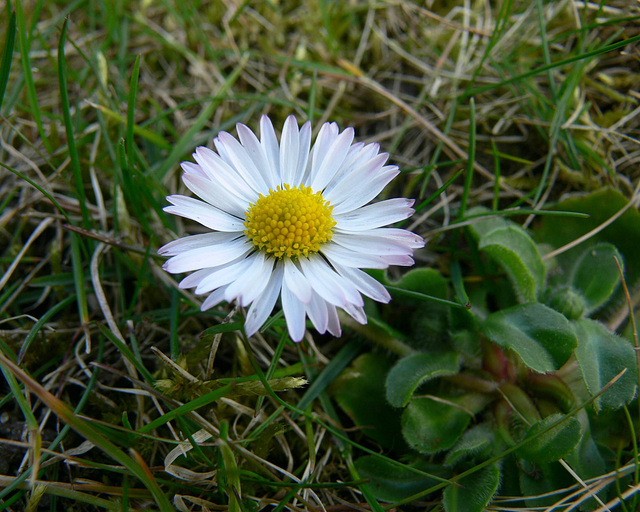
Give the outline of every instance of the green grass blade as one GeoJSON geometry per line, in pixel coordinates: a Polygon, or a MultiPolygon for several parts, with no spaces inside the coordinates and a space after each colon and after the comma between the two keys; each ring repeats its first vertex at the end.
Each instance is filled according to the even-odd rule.
{"type": "Polygon", "coordinates": [[[148,384],[154,385],[155,380],[151,374],[146,368],[142,362],[127,345],[126,345],[105,326],[103,325],[99,325],[101,333],[106,337],[117,347],[120,352],[125,357],[133,364],[143,377],[148,384]]]}
{"type": "Polygon", "coordinates": [[[52,149],[42,123],[42,117],[38,101],[37,96],[30,57],[30,43],[24,14],[21,1],[16,1],[15,6],[16,19],[22,65],[26,91],[32,111],[33,116],[41,139],[48,153],[52,153],[52,149]]]}
{"type": "Polygon", "coordinates": [[[467,166],[467,171],[465,177],[464,187],[459,210],[458,217],[462,218],[465,214],[470,192],[472,186],[476,149],[476,116],[475,101],[472,97],[469,104],[469,144],[467,166]]]}
{"type": "Polygon", "coordinates": [[[74,132],[71,118],[69,97],[67,86],[67,80],[66,65],[64,47],[68,25],[68,18],[66,18],[64,23],[59,41],[58,52],[58,74],[60,89],[60,96],[63,115],[67,138],[68,151],[75,182],[83,223],[84,229],[90,229],[92,225],[91,216],[87,207],[81,168],[77,148],[75,143],[74,132]]]}
{"type": "Polygon", "coordinates": [[[43,315],[32,328],[24,340],[21,346],[17,362],[20,364],[30,345],[40,330],[47,321],[65,307],[76,299],[75,295],[71,295],[57,304],[43,315]]]}
{"type": "Polygon", "coordinates": [[[125,143],[126,153],[128,161],[128,175],[123,168],[123,175],[127,177],[125,181],[128,190],[131,184],[130,179],[135,173],[135,169],[134,164],[135,160],[134,155],[134,137],[135,115],[136,95],[137,95],[140,61],[141,61],[139,54],[135,60],[130,82],[130,87],[128,99],[125,143]]]}
{"type": "Polygon", "coordinates": [[[341,348],[339,352],[332,358],[330,362],[323,370],[319,376],[306,391],[297,406],[298,409],[305,410],[331,383],[353,359],[362,349],[362,343],[358,341],[351,341],[341,348]]]}
{"type": "Polygon", "coordinates": [[[85,287],[83,263],[81,255],[81,237],[74,233],[71,236],[71,256],[73,272],[74,283],[76,294],[79,314],[81,322],[87,336],[89,336],[87,325],[89,319],[88,306],[85,287]]]}
{"type": "Polygon", "coordinates": [[[9,20],[2,57],[2,60],[0,64],[0,112],[3,102],[4,96],[8,82],[13,54],[15,41],[16,27],[16,15],[14,11],[9,20]]]}
{"type": "Polygon", "coordinates": [[[474,94],[469,92],[471,88],[474,85],[477,78],[492,50],[499,40],[509,19],[512,7],[513,0],[507,0],[503,2],[497,17],[495,29],[492,32],[489,42],[480,62],[478,66],[475,68],[474,73],[465,91],[464,96],[470,96],[474,94]]]}
{"type": "Polygon", "coordinates": [[[232,384],[229,384],[201,396],[170,411],[140,428],[137,432],[144,433],[149,432],[169,422],[178,417],[183,416],[195,410],[218,400],[232,391],[236,387],[232,384]]]}
{"type": "MultiPolygon", "coordinates": [[[[538,17],[538,23],[545,65],[547,66],[551,65],[551,57],[549,49],[549,43],[547,38],[546,27],[544,16],[544,8],[542,0],[536,0],[536,9],[538,17]]],[[[554,103],[556,99],[556,88],[554,79],[552,73],[552,68],[550,67],[546,70],[551,99],[554,103]]]]}

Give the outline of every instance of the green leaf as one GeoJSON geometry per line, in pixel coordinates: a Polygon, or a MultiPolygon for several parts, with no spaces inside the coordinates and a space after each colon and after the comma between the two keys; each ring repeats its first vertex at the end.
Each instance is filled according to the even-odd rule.
{"type": "Polygon", "coordinates": [[[437,270],[430,268],[416,268],[406,273],[399,281],[390,283],[385,277],[386,284],[393,284],[387,287],[394,298],[393,317],[389,318],[389,322],[392,327],[404,333],[407,337],[406,341],[411,347],[424,352],[442,350],[443,342],[447,341],[450,329],[452,306],[464,307],[448,300],[448,282],[437,270]]]}
{"type": "MultiPolygon", "coordinates": [[[[581,441],[571,454],[565,457],[566,461],[583,480],[587,480],[598,477],[606,473],[613,468],[613,463],[616,459],[616,454],[604,446],[598,447],[595,442],[590,431],[590,426],[587,419],[586,427],[581,441]],[[608,464],[605,461],[601,448],[605,451],[607,460],[612,463],[608,464]]],[[[612,485],[601,490],[598,494],[599,498],[606,503],[616,491],[612,485]]],[[[595,499],[590,499],[580,508],[585,511],[594,510],[599,506],[595,499]]],[[[631,485],[632,481],[624,482],[624,477],[620,476],[620,488],[625,488],[625,485],[631,485]]],[[[586,417],[586,413],[584,410],[579,412],[586,417]]]]}
{"type": "Polygon", "coordinates": [[[551,425],[559,421],[564,416],[560,414],[552,414],[531,426],[524,438],[531,440],[519,449],[517,453],[523,458],[531,462],[538,463],[544,463],[556,461],[564,457],[572,451],[581,439],[581,428],[580,423],[575,417],[570,417],[558,425],[548,430],[551,425]]]}
{"type": "Polygon", "coordinates": [[[447,402],[435,400],[429,397],[417,398],[413,399],[403,413],[402,418],[402,432],[406,440],[411,447],[422,453],[429,454],[449,449],[455,444],[466,429],[474,414],[478,412],[488,403],[489,399],[486,395],[470,394],[459,397],[448,398],[447,402]]]}
{"type": "Polygon", "coordinates": [[[568,320],[574,320],[583,316],[586,307],[584,295],[569,286],[565,286],[553,291],[548,301],[546,301],[550,307],[563,314],[568,320]]]}
{"type": "Polygon", "coordinates": [[[495,435],[492,426],[487,423],[484,423],[467,430],[461,438],[456,444],[448,453],[446,458],[444,464],[448,466],[454,466],[463,460],[468,459],[484,459],[490,452],[495,443],[495,435]]]}
{"type": "Polygon", "coordinates": [[[405,407],[410,400],[413,393],[422,383],[441,376],[456,374],[459,368],[458,355],[454,353],[437,353],[433,354],[417,353],[399,360],[389,373],[386,380],[386,394],[387,400],[393,407],[405,407]]]}
{"type": "MultiPolygon", "coordinates": [[[[355,466],[360,476],[369,480],[368,487],[377,499],[389,502],[397,502],[414,495],[425,489],[437,484],[438,481],[397,465],[375,456],[365,456],[355,461],[355,466]]],[[[429,472],[441,472],[442,468],[435,465],[428,465],[424,462],[419,465],[419,469],[429,472]]]]}
{"type": "Polygon", "coordinates": [[[529,235],[522,229],[516,226],[510,226],[493,230],[481,237],[479,245],[479,249],[484,251],[503,268],[508,275],[521,302],[532,302],[536,300],[545,283],[546,275],[546,270],[537,247],[529,235]]]}
{"type": "Polygon", "coordinates": [[[384,384],[385,377],[391,366],[391,362],[386,356],[376,353],[366,353],[358,357],[333,383],[330,389],[335,393],[335,398],[340,406],[362,430],[364,434],[370,437],[385,447],[392,448],[406,447],[400,433],[400,413],[386,402],[384,384]]]}
{"type": "Polygon", "coordinates": [[[540,510],[557,502],[559,498],[557,494],[551,494],[560,489],[574,485],[575,481],[562,465],[558,462],[554,462],[545,464],[536,464],[523,459],[519,459],[517,464],[520,469],[519,478],[522,495],[532,498],[525,498],[525,504],[529,509],[540,510]]]}
{"type": "Polygon", "coordinates": [[[492,464],[477,471],[457,481],[461,486],[450,485],[445,490],[443,494],[443,504],[446,512],[483,512],[498,489],[500,482],[500,470],[496,464],[492,464]]]}
{"type": "Polygon", "coordinates": [[[623,259],[616,247],[608,243],[602,243],[584,251],[576,263],[571,278],[571,286],[582,295],[586,304],[586,314],[592,312],[604,304],[613,294],[621,279],[616,260],[623,266],[623,259]]]}
{"type": "Polygon", "coordinates": [[[570,323],[563,315],[548,307],[537,303],[519,305],[491,314],[482,325],[482,331],[486,337],[501,347],[508,348],[517,353],[528,367],[539,372],[546,372],[553,371],[561,367],[571,355],[577,344],[576,335],[570,323]]]}
{"type": "Polygon", "coordinates": [[[626,373],[612,386],[595,400],[594,407],[598,410],[609,408],[618,408],[632,400],[635,395],[637,380],[637,363],[634,349],[628,341],[611,333],[601,323],[588,319],[581,319],[574,323],[579,342],[576,352],[576,356],[586,385],[592,395],[598,394],[606,384],[622,371],[626,369],[626,373]]]}
{"type": "MultiPolygon", "coordinates": [[[[629,205],[629,201],[620,191],[608,188],[604,188],[590,194],[573,196],[555,205],[554,209],[586,213],[590,218],[564,217],[560,223],[556,217],[546,217],[540,219],[536,234],[536,238],[557,248],[564,246],[600,226],[629,205]]],[[[613,222],[591,236],[588,240],[579,246],[566,251],[556,256],[558,262],[569,275],[575,263],[586,248],[604,241],[615,246],[624,258],[627,267],[626,272],[627,283],[631,288],[640,278],[640,260],[637,256],[640,233],[640,212],[633,206],[628,209],[613,222]]]]}

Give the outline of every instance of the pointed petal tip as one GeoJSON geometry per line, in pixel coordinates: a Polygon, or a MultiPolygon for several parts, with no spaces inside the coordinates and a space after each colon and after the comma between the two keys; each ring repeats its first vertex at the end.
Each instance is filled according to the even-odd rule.
{"type": "Polygon", "coordinates": [[[289,335],[291,340],[296,343],[300,343],[304,337],[304,332],[303,334],[299,336],[296,334],[289,331],[289,335]]]}

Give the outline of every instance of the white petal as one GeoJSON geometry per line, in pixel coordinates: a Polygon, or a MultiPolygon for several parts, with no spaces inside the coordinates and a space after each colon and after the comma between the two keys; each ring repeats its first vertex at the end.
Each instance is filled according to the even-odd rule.
{"type": "Polygon", "coordinates": [[[237,139],[227,132],[220,132],[214,140],[214,143],[221,157],[231,165],[256,192],[264,194],[268,193],[269,188],[263,178],[261,169],[256,167],[244,148],[237,139]]]}
{"type": "Polygon", "coordinates": [[[229,214],[209,204],[194,198],[177,195],[169,196],[166,199],[174,205],[163,208],[165,212],[193,220],[213,230],[230,232],[234,231],[239,232],[243,231],[244,227],[243,220],[229,214]]]}
{"type": "Polygon", "coordinates": [[[209,176],[210,180],[220,188],[233,195],[240,197],[246,202],[251,202],[256,200],[258,195],[236,170],[211,149],[201,146],[196,149],[192,156],[209,176]]]}
{"type": "Polygon", "coordinates": [[[258,252],[251,256],[251,264],[246,266],[241,275],[228,286],[225,295],[225,299],[229,302],[236,299],[241,306],[245,307],[262,291],[267,284],[271,275],[271,271],[265,264],[265,258],[262,252],[258,252]]]}
{"type": "Polygon", "coordinates": [[[310,152],[311,133],[312,135],[311,123],[307,121],[300,129],[299,138],[299,155],[296,173],[292,179],[291,186],[299,186],[302,182],[308,163],[310,152]]]}
{"type": "Polygon", "coordinates": [[[344,238],[351,237],[358,237],[369,238],[374,240],[378,240],[378,243],[383,243],[394,244],[400,247],[404,247],[410,249],[415,249],[424,247],[425,243],[422,237],[410,231],[398,228],[377,228],[373,229],[355,233],[346,233],[339,235],[344,238]]]}
{"type": "Polygon", "coordinates": [[[386,239],[382,236],[365,234],[370,232],[356,233],[346,233],[334,232],[332,239],[333,242],[353,251],[368,254],[384,256],[391,255],[410,255],[414,252],[408,242],[398,241],[390,238],[386,239]]]}
{"type": "Polygon", "coordinates": [[[171,258],[164,263],[163,268],[170,273],[182,273],[225,264],[247,253],[253,249],[253,245],[244,238],[239,239],[223,244],[219,244],[212,246],[193,249],[179,254],[171,258]]]}
{"type": "Polygon", "coordinates": [[[329,148],[317,170],[310,185],[313,190],[323,190],[340,168],[344,161],[354,137],[354,132],[353,128],[349,127],[342,132],[333,142],[329,148]]]}
{"type": "Polygon", "coordinates": [[[271,189],[275,189],[280,182],[276,167],[275,169],[266,154],[264,148],[252,130],[239,122],[236,126],[239,137],[249,156],[252,160],[257,168],[263,169],[263,177],[267,185],[271,189]]]}
{"type": "Polygon", "coordinates": [[[249,205],[249,201],[231,193],[210,180],[194,174],[183,174],[182,179],[183,183],[196,195],[208,203],[239,218],[244,218],[244,213],[249,205]]]}
{"type": "Polygon", "coordinates": [[[283,309],[290,337],[295,342],[301,341],[304,335],[306,329],[305,322],[305,311],[304,306],[286,285],[286,281],[283,281],[282,292],[281,296],[283,309]]]}
{"type": "Polygon", "coordinates": [[[263,257],[262,266],[260,270],[256,271],[256,281],[250,286],[245,287],[241,296],[241,305],[244,307],[252,303],[263,291],[266,287],[274,270],[274,260],[271,258],[263,257]]]}
{"type": "Polygon", "coordinates": [[[310,153],[310,161],[307,167],[303,181],[309,186],[315,178],[324,158],[328,152],[332,144],[338,136],[339,130],[337,123],[324,123],[321,127],[316,138],[316,140],[310,153]]]}
{"type": "Polygon", "coordinates": [[[260,122],[260,135],[261,145],[266,156],[270,170],[270,172],[273,176],[275,181],[269,184],[271,189],[275,189],[277,186],[282,184],[281,175],[279,164],[279,148],[276,135],[272,123],[268,116],[262,115],[260,122]]]}
{"type": "Polygon", "coordinates": [[[412,206],[415,201],[408,199],[399,198],[382,201],[368,205],[353,211],[333,216],[336,223],[336,228],[345,231],[359,231],[366,230],[388,225],[405,219],[411,216],[414,212],[412,206]]]}
{"type": "Polygon", "coordinates": [[[332,205],[336,206],[343,202],[344,200],[353,196],[366,195],[371,185],[375,183],[375,179],[379,176],[388,156],[383,153],[364,163],[344,176],[334,187],[323,195],[332,205]]]}
{"type": "Polygon", "coordinates": [[[333,201],[327,197],[324,198],[330,201],[333,207],[333,214],[337,215],[355,210],[369,202],[377,196],[391,180],[399,174],[399,169],[395,166],[385,166],[374,176],[367,178],[358,185],[355,191],[351,190],[351,194],[346,193],[353,184],[345,184],[343,180],[329,195],[341,195],[337,201],[334,197],[333,201]]]}
{"type": "Polygon", "coordinates": [[[380,147],[378,143],[371,143],[366,145],[361,142],[352,145],[343,163],[332,179],[327,185],[324,192],[327,193],[335,187],[343,177],[364,165],[378,155],[380,147]]]}
{"type": "Polygon", "coordinates": [[[195,163],[187,161],[183,161],[180,165],[183,170],[185,174],[194,174],[204,178],[211,179],[211,176],[205,172],[205,170],[199,165],[195,163]]]}
{"type": "Polygon", "coordinates": [[[334,266],[341,275],[355,285],[358,290],[365,295],[379,302],[387,303],[391,300],[391,296],[385,287],[375,279],[365,272],[356,268],[350,268],[334,264],[334,266]]]}
{"type": "Polygon", "coordinates": [[[279,157],[282,182],[286,184],[292,184],[293,179],[297,172],[297,168],[299,153],[299,132],[297,122],[295,116],[291,115],[286,118],[281,136],[279,157]]]}
{"type": "Polygon", "coordinates": [[[396,262],[392,263],[387,262],[384,258],[378,255],[367,254],[353,251],[332,242],[324,245],[321,249],[322,254],[328,258],[333,263],[334,261],[345,266],[353,268],[386,269],[390,264],[407,266],[413,263],[413,259],[410,256],[402,257],[406,259],[406,263],[400,263],[396,262]]]}
{"type": "MultiPolygon", "coordinates": [[[[235,281],[247,271],[253,260],[251,256],[247,257],[242,257],[226,264],[216,267],[214,271],[210,273],[201,279],[195,290],[195,294],[203,294],[208,293],[220,287],[226,286],[235,281]]],[[[224,299],[230,302],[234,297],[224,299]]]]}
{"type": "Polygon", "coordinates": [[[327,303],[326,306],[327,306],[328,320],[327,329],[329,333],[336,337],[340,337],[342,332],[339,318],[337,310],[335,306],[331,304],[327,303]]]}
{"type": "Polygon", "coordinates": [[[352,304],[347,304],[344,310],[358,322],[363,325],[367,323],[367,318],[365,313],[362,307],[356,306],[352,304]]]}
{"type": "Polygon", "coordinates": [[[210,294],[205,300],[201,306],[201,310],[205,311],[215,306],[224,300],[224,293],[226,287],[222,287],[217,289],[210,294]]]}
{"type": "Polygon", "coordinates": [[[299,258],[299,262],[302,268],[302,271],[314,290],[316,292],[327,301],[339,307],[344,307],[347,303],[351,303],[361,306],[364,304],[361,296],[353,284],[346,280],[329,267],[325,260],[317,256],[313,256],[308,258],[299,258]]]}
{"type": "Polygon", "coordinates": [[[262,326],[269,316],[273,308],[280,293],[282,285],[283,265],[276,265],[269,281],[261,295],[253,301],[247,313],[245,324],[245,332],[247,336],[251,336],[262,326]]]}
{"type": "Polygon", "coordinates": [[[290,259],[284,259],[284,273],[283,280],[284,286],[288,287],[292,292],[302,303],[307,304],[310,302],[312,294],[312,290],[311,286],[305,277],[295,264],[290,259]]]}
{"type": "Polygon", "coordinates": [[[186,289],[195,287],[206,277],[217,270],[217,268],[206,268],[194,272],[190,274],[180,281],[179,286],[180,289],[186,289]]]}
{"type": "Polygon", "coordinates": [[[165,256],[174,256],[183,252],[193,249],[227,243],[238,237],[238,233],[213,232],[215,233],[208,233],[183,237],[168,243],[158,249],[158,254],[165,256]]]}
{"type": "Polygon", "coordinates": [[[320,334],[324,334],[326,332],[328,324],[328,317],[327,302],[314,292],[309,303],[305,305],[305,311],[315,328],[320,334]]]}

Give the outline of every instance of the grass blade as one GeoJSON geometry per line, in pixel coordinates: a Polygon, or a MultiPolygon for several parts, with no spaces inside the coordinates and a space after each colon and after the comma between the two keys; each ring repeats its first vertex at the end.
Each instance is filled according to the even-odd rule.
{"type": "Polygon", "coordinates": [[[14,11],[9,20],[2,57],[2,60],[0,64],[0,109],[2,105],[9,77],[15,42],[16,26],[16,16],[14,11]]]}
{"type": "Polygon", "coordinates": [[[52,149],[42,123],[42,117],[39,106],[37,96],[30,58],[30,43],[24,14],[21,1],[15,2],[15,9],[17,28],[20,45],[20,51],[26,90],[32,112],[39,134],[48,153],[52,153],[52,149]]]}
{"type": "Polygon", "coordinates": [[[68,25],[68,18],[66,18],[64,23],[59,41],[58,52],[58,74],[60,89],[61,103],[67,139],[68,150],[72,168],[83,221],[83,228],[90,229],[92,225],[91,218],[87,205],[79,157],[75,143],[74,132],[71,118],[69,97],[68,93],[67,84],[66,63],[65,58],[64,47],[68,25]]]}
{"type": "Polygon", "coordinates": [[[330,362],[323,370],[319,376],[306,391],[297,406],[298,409],[305,410],[331,383],[353,359],[359,353],[362,348],[362,343],[357,341],[353,341],[348,343],[332,358],[330,362]]]}

